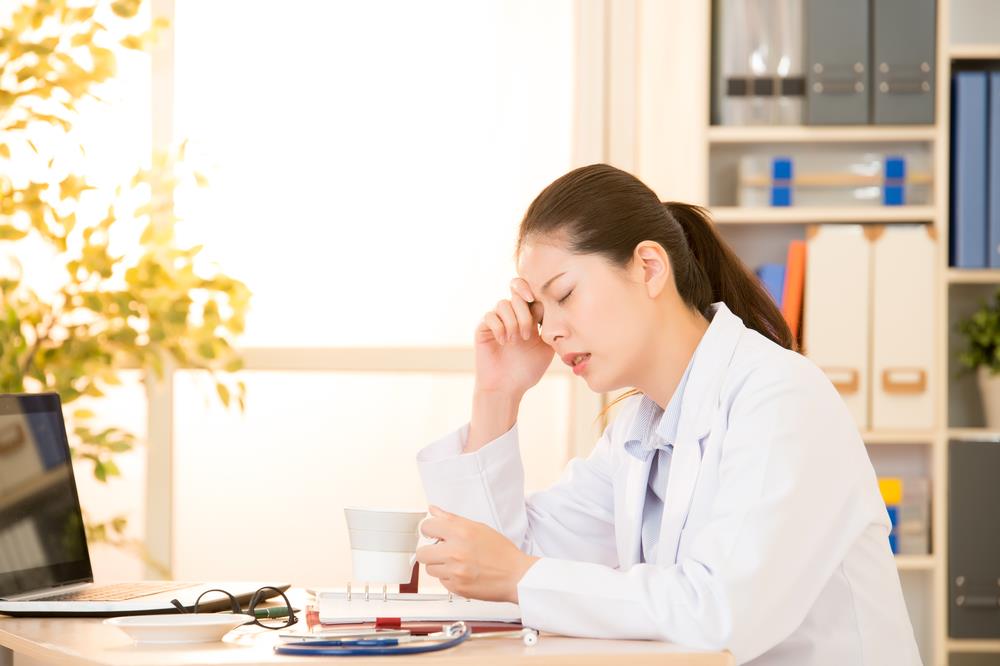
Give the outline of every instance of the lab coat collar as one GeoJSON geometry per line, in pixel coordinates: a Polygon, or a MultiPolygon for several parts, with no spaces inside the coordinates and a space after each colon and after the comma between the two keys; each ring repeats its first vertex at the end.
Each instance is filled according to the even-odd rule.
{"type": "MultiPolygon", "coordinates": [[[[683,394],[675,448],[667,485],[658,550],[658,563],[672,563],[676,558],[677,548],[700,469],[701,457],[700,441],[708,435],[718,404],[723,380],[745,326],[721,301],[711,305],[705,316],[711,316],[710,324],[697,348],[683,394]]],[[[641,549],[641,523],[652,457],[642,460],[630,457],[626,488],[625,505],[628,529],[622,530],[624,542],[620,544],[621,567],[625,569],[639,562],[641,549]]]]}
{"type": "Polygon", "coordinates": [[[688,380],[684,391],[680,414],[681,420],[678,426],[678,441],[693,438],[701,441],[710,432],[712,420],[718,405],[722,384],[734,354],[740,337],[747,329],[741,319],[732,313],[722,301],[709,305],[707,316],[711,317],[709,325],[697,348],[688,380]]]}
{"type": "Polygon", "coordinates": [[[625,446],[626,450],[634,456],[644,460],[652,455],[659,449],[671,449],[677,439],[684,393],[693,363],[692,356],[665,410],[660,408],[648,395],[644,395],[625,446]]]}

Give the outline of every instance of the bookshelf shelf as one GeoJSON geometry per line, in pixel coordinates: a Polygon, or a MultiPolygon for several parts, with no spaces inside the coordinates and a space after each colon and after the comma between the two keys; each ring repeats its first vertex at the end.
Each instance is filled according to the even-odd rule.
{"type": "Polygon", "coordinates": [[[991,60],[1000,59],[1000,45],[996,44],[958,44],[949,46],[948,53],[951,59],[956,60],[991,60]]]}
{"type": "Polygon", "coordinates": [[[746,144],[844,142],[866,143],[907,142],[933,142],[936,136],[936,127],[923,125],[905,126],[887,126],[865,125],[863,126],[710,126],[707,131],[707,137],[710,144],[746,144]]]}
{"type": "Polygon", "coordinates": [[[719,206],[711,208],[712,218],[717,224],[801,224],[824,223],[932,223],[935,216],[935,208],[931,206],[840,207],[839,208],[799,207],[751,208],[734,206],[719,206]]]}
{"type": "Polygon", "coordinates": [[[932,555],[896,555],[896,561],[897,569],[901,571],[929,571],[933,570],[936,564],[936,558],[932,555]]]}
{"type": "Polygon", "coordinates": [[[932,445],[935,440],[935,433],[930,431],[866,431],[861,433],[865,444],[882,445],[907,444],[921,444],[932,445]]]}
{"type": "Polygon", "coordinates": [[[952,284],[996,284],[1000,285],[1000,269],[958,269],[950,268],[947,273],[948,282],[952,284]]]}
{"type": "Polygon", "coordinates": [[[947,648],[949,652],[1000,652],[1000,639],[953,639],[948,640],[947,648]]]}
{"type": "Polygon", "coordinates": [[[950,428],[947,432],[948,440],[989,441],[1000,441],[1000,431],[983,428],[950,428]]]}

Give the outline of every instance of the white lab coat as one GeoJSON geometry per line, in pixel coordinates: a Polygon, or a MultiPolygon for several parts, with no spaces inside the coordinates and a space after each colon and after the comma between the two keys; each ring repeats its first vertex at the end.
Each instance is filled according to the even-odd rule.
{"type": "Polygon", "coordinates": [[[428,502],[496,528],[527,553],[540,556],[517,586],[524,624],[544,630],[575,636],[664,640],[695,647],[730,650],[738,663],[774,666],[852,665],[907,666],[921,663],[888,539],[890,524],[870,460],[851,416],[830,382],[811,361],[764,338],[719,303],[695,356],[683,400],[664,503],[657,562],[639,564],[642,512],[651,460],[644,463],[625,452],[622,443],[640,398],[631,398],[585,460],[573,459],[556,485],[525,498],[516,427],[472,454],[462,454],[468,425],[423,449],[417,456],[428,502]]]}

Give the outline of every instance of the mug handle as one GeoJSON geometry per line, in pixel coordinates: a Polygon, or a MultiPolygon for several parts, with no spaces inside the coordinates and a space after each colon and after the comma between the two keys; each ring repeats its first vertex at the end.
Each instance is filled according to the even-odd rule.
{"type": "MultiPolygon", "coordinates": [[[[417,527],[418,539],[418,548],[425,545],[432,545],[440,542],[440,539],[427,537],[423,534],[422,529],[424,523],[433,517],[428,514],[419,522],[417,527]]],[[[412,567],[416,561],[416,554],[414,553],[410,559],[410,566],[412,567]]]]}

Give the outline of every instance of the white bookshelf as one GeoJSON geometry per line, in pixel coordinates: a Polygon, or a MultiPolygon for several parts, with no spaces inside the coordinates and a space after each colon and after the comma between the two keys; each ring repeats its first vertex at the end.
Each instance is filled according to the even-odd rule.
{"type": "Polygon", "coordinates": [[[937,433],[933,431],[909,431],[903,430],[877,431],[862,431],[862,438],[865,443],[871,445],[889,445],[896,444],[903,445],[918,444],[931,445],[936,441],[937,433]]]}
{"type": "Polygon", "coordinates": [[[860,143],[871,142],[876,143],[899,142],[932,142],[936,136],[936,129],[933,125],[913,126],[869,126],[838,126],[816,127],[790,126],[711,126],[707,128],[707,138],[710,144],[716,145],[727,144],[764,144],[785,143],[790,144],[807,143],[860,143]]]}
{"type": "Polygon", "coordinates": [[[752,208],[733,206],[712,206],[711,210],[713,220],[719,224],[796,224],[800,225],[822,223],[930,223],[936,218],[935,206],[837,207],[768,207],[752,208]]]}
{"type": "Polygon", "coordinates": [[[897,568],[901,571],[932,571],[938,562],[934,555],[897,555],[896,560],[897,568]]]}
{"type": "MultiPolygon", "coordinates": [[[[754,240],[758,248],[763,242],[785,243],[808,224],[824,223],[923,224],[933,226],[939,249],[936,269],[938,292],[933,296],[937,322],[941,322],[936,353],[937,391],[935,398],[937,427],[928,431],[874,431],[861,433],[868,448],[898,456],[919,456],[919,464],[925,465],[931,481],[931,551],[924,555],[897,555],[896,560],[926,663],[946,666],[950,649],[987,651],[1000,650],[1000,641],[956,642],[948,638],[947,535],[947,445],[950,438],[986,438],[991,434],[981,429],[948,429],[948,382],[948,288],[954,284],[989,284],[1000,281],[1000,271],[958,271],[948,268],[948,223],[950,64],[953,57],[979,58],[1000,56],[1000,48],[980,46],[950,49],[946,42],[949,0],[938,0],[937,93],[934,124],[917,126],[737,127],[710,126],[706,119],[703,134],[707,159],[706,180],[714,177],[710,162],[719,151],[753,150],[774,145],[815,146],[819,149],[838,143],[867,144],[903,143],[923,146],[930,150],[934,180],[931,202],[927,205],[888,207],[772,208],[744,208],[737,206],[711,206],[713,217],[723,230],[732,225],[758,225],[752,233],[767,240],[754,240]],[[793,231],[768,234],[767,229],[777,229],[772,225],[787,225],[793,231]]],[[[706,195],[714,190],[710,182],[703,189],[706,195]]],[[[707,86],[704,93],[708,99],[712,92],[707,86]]]]}
{"type": "Polygon", "coordinates": [[[948,46],[948,54],[952,60],[995,60],[1000,59],[1000,45],[996,44],[955,44],[948,46]]]}
{"type": "Polygon", "coordinates": [[[952,639],[948,639],[947,646],[949,652],[968,652],[991,653],[1000,653],[1000,639],[996,640],[978,639],[952,639]]]}
{"type": "Polygon", "coordinates": [[[935,293],[930,294],[937,321],[935,359],[935,427],[928,431],[862,432],[862,437],[873,454],[897,457],[917,456],[931,478],[931,547],[928,555],[899,555],[897,563],[926,665],[947,666],[950,652],[993,652],[1000,664],[1000,640],[955,640],[948,637],[948,446],[950,440],[1000,440],[1000,433],[977,427],[954,427],[977,424],[958,418],[950,423],[950,404],[977,397],[970,377],[956,378],[954,313],[1000,284],[1000,270],[967,271],[948,268],[950,105],[952,61],[1000,59],[1000,4],[989,0],[937,0],[936,95],[934,124],[913,126],[731,127],[711,126],[711,0],[688,3],[664,3],[657,0],[635,0],[633,13],[622,10],[631,40],[612,30],[612,48],[620,59],[634,53],[635,69],[621,82],[612,70],[611,87],[634,85],[634,108],[626,103],[622,112],[635,121],[635,133],[611,131],[608,138],[614,163],[636,173],[662,197],[707,205],[724,236],[740,241],[736,249],[753,262],[794,238],[804,238],[806,225],[820,223],[926,224],[933,227],[938,243],[935,271],[935,293]],[[934,183],[929,206],[806,208],[746,208],[730,205],[720,193],[730,177],[716,167],[736,164],[734,156],[761,150],[842,144],[907,144],[929,150],[934,183]],[[956,37],[952,39],[952,16],[956,14],[956,37]]]}
{"type": "Polygon", "coordinates": [[[1000,431],[983,428],[948,428],[947,433],[948,440],[979,441],[1000,441],[1000,431]]]}
{"type": "Polygon", "coordinates": [[[952,284],[995,284],[1000,286],[1000,269],[956,269],[952,268],[947,270],[947,281],[952,284]]]}

